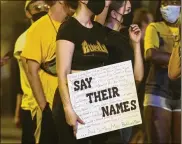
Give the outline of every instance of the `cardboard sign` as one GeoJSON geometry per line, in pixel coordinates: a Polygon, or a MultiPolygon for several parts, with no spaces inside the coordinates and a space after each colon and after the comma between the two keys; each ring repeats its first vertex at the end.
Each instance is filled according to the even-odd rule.
{"type": "Polygon", "coordinates": [[[85,125],[78,124],[78,129],[76,137],[79,139],[112,131],[140,124],[142,123],[138,101],[135,83],[133,73],[131,61],[123,62],[111,65],[93,69],[72,74],[68,74],[68,80],[69,92],[71,101],[73,108],[77,114],[85,123],[85,125]]]}

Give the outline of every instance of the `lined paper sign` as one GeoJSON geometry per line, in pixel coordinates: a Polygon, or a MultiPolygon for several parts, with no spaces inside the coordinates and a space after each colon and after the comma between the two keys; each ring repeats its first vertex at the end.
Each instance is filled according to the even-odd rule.
{"type": "Polygon", "coordinates": [[[133,73],[131,61],[123,62],[107,66],[102,67],[68,75],[68,82],[70,97],[73,108],[77,114],[85,123],[85,125],[78,124],[78,130],[76,135],[77,139],[79,139],[112,131],[140,124],[142,123],[139,107],[137,95],[133,73]]]}

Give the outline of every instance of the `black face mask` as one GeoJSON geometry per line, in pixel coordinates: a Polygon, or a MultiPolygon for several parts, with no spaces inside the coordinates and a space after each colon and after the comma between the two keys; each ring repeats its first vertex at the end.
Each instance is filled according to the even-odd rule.
{"type": "Polygon", "coordinates": [[[91,10],[95,15],[99,15],[104,9],[105,5],[105,0],[89,0],[87,4],[87,8],[91,10]]]}
{"type": "Polygon", "coordinates": [[[129,27],[132,23],[133,19],[133,15],[131,11],[129,14],[127,14],[123,15],[123,20],[122,25],[129,27]]]}
{"type": "Polygon", "coordinates": [[[34,22],[41,18],[43,16],[47,14],[47,12],[43,11],[32,15],[32,19],[34,22]]]}

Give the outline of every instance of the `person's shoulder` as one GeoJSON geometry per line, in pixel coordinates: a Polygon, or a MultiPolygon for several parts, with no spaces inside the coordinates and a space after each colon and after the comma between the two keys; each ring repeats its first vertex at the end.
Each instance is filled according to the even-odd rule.
{"type": "Polygon", "coordinates": [[[26,39],[26,35],[28,30],[27,30],[21,34],[16,41],[17,44],[18,41],[25,40],[26,39]]]}
{"type": "Polygon", "coordinates": [[[25,44],[26,40],[27,30],[21,34],[16,41],[15,44],[14,54],[18,53],[16,52],[21,52],[25,44]]]}
{"type": "Polygon", "coordinates": [[[166,25],[165,23],[161,21],[162,22],[153,22],[148,25],[148,28],[156,28],[154,29],[158,30],[162,29],[167,26],[166,25]]]}
{"type": "Polygon", "coordinates": [[[120,32],[113,30],[108,28],[107,39],[107,44],[113,46],[117,47],[120,46],[122,45],[120,44],[124,45],[127,41],[126,37],[120,32]]]}
{"type": "Polygon", "coordinates": [[[75,28],[75,26],[77,23],[75,19],[76,18],[70,17],[68,17],[61,25],[59,29],[59,31],[65,30],[66,29],[70,30],[75,28]]]}
{"type": "Polygon", "coordinates": [[[103,25],[96,21],[92,21],[93,25],[96,26],[101,27],[105,27],[103,25]]]}
{"type": "MultiPolygon", "coordinates": [[[[31,25],[29,28],[27,33],[37,32],[38,31],[39,32],[43,30],[47,25],[49,23],[47,23],[49,19],[48,15],[46,15],[42,17],[31,25]]],[[[44,31],[45,33],[45,30],[44,31]]]]}
{"type": "Polygon", "coordinates": [[[124,32],[126,31],[120,31],[110,30],[108,34],[109,35],[111,36],[109,37],[113,37],[116,41],[120,40],[124,40],[128,39],[129,34],[127,33],[124,32]]]}

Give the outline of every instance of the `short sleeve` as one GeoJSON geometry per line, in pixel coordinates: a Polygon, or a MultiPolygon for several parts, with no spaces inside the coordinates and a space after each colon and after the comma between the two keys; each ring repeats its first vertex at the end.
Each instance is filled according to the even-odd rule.
{"type": "Polygon", "coordinates": [[[27,58],[25,59],[30,59],[35,61],[39,63],[40,64],[41,64],[43,60],[42,59],[42,46],[41,42],[43,40],[41,40],[42,38],[40,29],[37,27],[30,27],[30,28],[27,33],[25,45],[24,50],[23,48],[21,56],[27,58]]]}
{"type": "Polygon", "coordinates": [[[150,24],[147,28],[145,33],[144,44],[145,51],[145,55],[146,57],[146,53],[148,49],[153,48],[159,48],[159,37],[156,29],[154,25],[152,24],[150,24]]]}
{"type": "Polygon", "coordinates": [[[73,21],[70,19],[69,19],[63,23],[60,27],[58,31],[57,38],[56,37],[57,42],[59,40],[65,40],[69,41],[73,43],[75,43],[75,35],[74,37],[75,33],[74,28],[75,28],[74,21],[73,21]]]}
{"type": "Polygon", "coordinates": [[[27,31],[24,32],[24,33],[19,36],[15,44],[14,55],[15,58],[19,60],[20,58],[20,52],[21,54],[23,47],[24,49],[26,39],[26,35],[27,31]]]}

